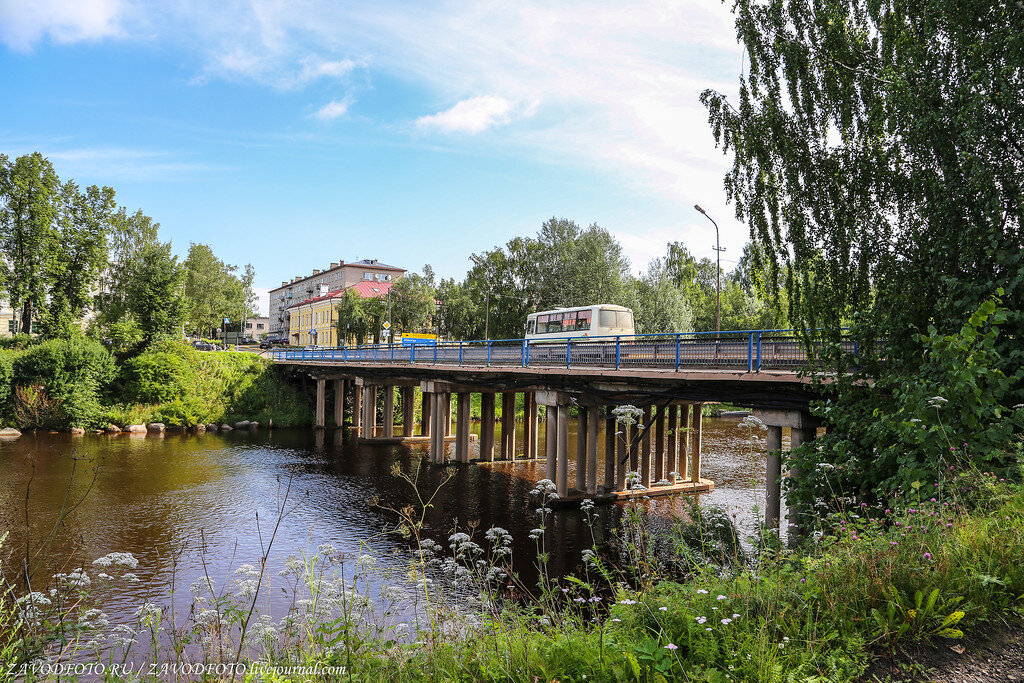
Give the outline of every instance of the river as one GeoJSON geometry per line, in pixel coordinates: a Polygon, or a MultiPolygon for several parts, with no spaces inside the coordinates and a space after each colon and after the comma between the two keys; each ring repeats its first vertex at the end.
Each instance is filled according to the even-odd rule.
{"type": "MultiPolygon", "coordinates": [[[[131,552],[139,561],[136,581],[107,591],[96,585],[96,598],[114,623],[129,621],[142,602],[189,604],[188,586],[207,573],[215,584],[231,582],[233,570],[242,563],[257,564],[272,536],[270,567],[279,569],[287,556],[313,552],[320,543],[331,543],[344,552],[372,554],[380,564],[400,569],[409,561],[409,543],[392,532],[398,519],[385,508],[398,509],[415,501],[411,487],[391,472],[396,463],[409,471],[424,453],[424,446],[370,446],[357,444],[352,430],[264,430],[212,434],[123,435],[74,437],[63,434],[27,433],[17,440],[0,440],[0,533],[10,532],[2,550],[5,573],[12,579],[27,554],[32,565],[46,555],[33,587],[38,589],[52,573],[83,566],[93,574],[92,560],[111,552],[131,552]]],[[[535,547],[528,534],[538,524],[529,492],[544,474],[543,462],[451,467],[452,478],[442,486],[427,517],[425,535],[446,546],[450,533],[476,527],[480,536],[491,526],[505,527],[514,537],[513,562],[527,584],[535,581],[535,547]]],[[[748,434],[735,419],[705,418],[703,474],[717,483],[714,492],[699,494],[699,503],[725,507],[747,533],[754,528],[753,508],[764,508],[764,432],[756,432],[752,458],[748,434]]],[[[552,576],[578,568],[581,550],[591,545],[591,532],[578,508],[556,509],[548,534],[552,576]]],[[[665,497],[644,502],[647,514],[667,518],[684,510],[682,497],[665,497]]],[[[599,505],[595,531],[601,543],[622,512],[622,505],[599,505]]],[[[424,464],[421,491],[432,492],[442,477],[442,468],[424,464]]],[[[287,598],[271,592],[267,599],[279,618],[287,606],[287,598]]]]}

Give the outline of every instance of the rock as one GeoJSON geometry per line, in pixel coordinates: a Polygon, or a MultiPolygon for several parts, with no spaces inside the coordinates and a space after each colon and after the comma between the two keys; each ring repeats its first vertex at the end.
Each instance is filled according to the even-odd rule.
{"type": "Polygon", "coordinates": [[[119,433],[123,430],[121,428],[115,425],[108,425],[104,431],[108,434],[119,433]]]}
{"type": "Polygon", "coordinates": [[[208,430],[207,429],[206,425],[202,424],[198,424],[193,427],[193,431],[196,433],[204,433],[208,430]]]}
{"type": "Polygon", "coordinates": [[[148,431],[154,433],[163,433],[166,429],[165,423],[150,423],[148,426],[148,431]]]}
{"type": "Polygon", "coordinates": [[[85,433],[85,429],[78,427],[70,427],[70,434],[73,436],[83,436],[85,433]]]}
{"type": "Polygon", "coordinates": [[[206,425],[206,430],[212,432],[217,432],[219,429],[218,425],[214,424],[215,423],[211,423],[206,425]]]}
{"type": "Polygon", "coordinates": [[[249,422],[249,429],[253,430],[257,430],[259,427],[260,423],[256,421],[253,421],[249,422]]]}
{"type": "Polygon", "coordinates": [[[247,429],[250,425],[250,421],[239,421],[234,424],[234,429],[247,429]]]}
{"type": "Polygon", "coordinates": [[[224,432],[233,430],[233,427],[227,424],[222,424],[220,427],[220,431],[224,432]]]}
{"type": "Polygon", "coordinates": [[[104,433],[104,431],[100,429],[93,429],[95,430],[91,430],[91,433],[95,435],[99,435],[104,433]]]}
{"type": "Polygon", "coordinates": [[[147,429],[146,424],[136,424],[132,425],[128,425],[124,427],[123,431],[129,433],[146,433],[147,429]]]}
{"type": "Polygon", "coordinates": [[[9,427],[7,428],[0,429],[0,438],[16,438],[21,436],[22,434],[18,429],[9,427]]]}

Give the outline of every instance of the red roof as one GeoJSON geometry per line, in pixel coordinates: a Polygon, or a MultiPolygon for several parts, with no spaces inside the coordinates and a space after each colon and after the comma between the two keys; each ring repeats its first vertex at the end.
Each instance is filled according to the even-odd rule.
{"type": "MultiPolygon", "coordinates": [[[[385,297],[392,286],[393,282],[384,282],[367,280],[363,280],[348,288],[353,290],[363,298],[381,298],[385,297]]],[[[288,307],[288,309],[303,305],[310,304],[327,299],[340,298],[347,289],[343,288],[329,292],[327,295],[307,299],[299,302],[288,307]]]]}

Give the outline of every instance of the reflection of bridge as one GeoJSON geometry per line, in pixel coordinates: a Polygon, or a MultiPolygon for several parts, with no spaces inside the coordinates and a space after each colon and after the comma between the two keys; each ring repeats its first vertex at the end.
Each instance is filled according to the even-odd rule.
{"type": "Polygon", "coordinates": [[[430,457],[439,464],[446,461],[446,443],[453,440],[455,461],[470,461],[470,403],[473,392],[481,394],[480,462],[516,459],[517,393],[524,418],[522,457],[536,459],[539,453],[539,406],[544,404],[546,474],[556,485],[560,496],[617,498],[633,494],[627,486],[627,471],[636,471],[647,495],[710,490],[714,483],[701,477],[702,405],[707,402],[727,402],[751,407],[768,426],[768,521],[779,522],[782,428],[790,427],[793,446],[814,438],[817,429],[807,406],[817,395],[814,385],[797,371],[808,362],[800,341],[773,330],[557,340],[506,340],[411,346],[390,345],[274,351],[274,361],[304,370],[317,380],[316,425],[326,426],[326,382],[333,380],[334,424],[344,425],[346,396],[351,395],[350,421],[364,440],[372,442],[424,441],[429,444],[430,457]],[[578,408],[574,488],[569,486],[569,406],[578,408]],[[629,403],[643,410],[634,426],[617,424],[611,410],[629,403]],[[413,435],[417,389],[421,392],[420,435],[413,435]],[[395,388],[401,407],[401,435],[395,435],[395,388]],[[500,440],[495,454],[497,395],[501,403],[500,440]],[[382,423],[378,429],[378,388],[383,388],[382,423]],[[452,431],[451,394],[456,394],[456,426],[452,431]],[[603,450],[598,435],[604,423],[603,450]]]}

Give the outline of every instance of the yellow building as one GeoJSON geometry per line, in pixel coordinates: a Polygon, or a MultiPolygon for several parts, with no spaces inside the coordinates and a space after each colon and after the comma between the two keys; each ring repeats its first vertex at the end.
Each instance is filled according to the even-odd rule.
{"type": "MultiPolygon", "coordinates": [[[[290,336],[289,344],[293,346],[304,346],[315,345],[329,347],[346,345],[344,340],[340,340],[337,333],[338,317],[336,306],[337,300],[350,288],[365,298],[384,298],[392,286],[392,282],[362,281],[350,287],[333,291],[325,295],[305,300],[288,308],[290,336]]],[[[354,343],[350,338],[347,343],[354,343]]]]}

